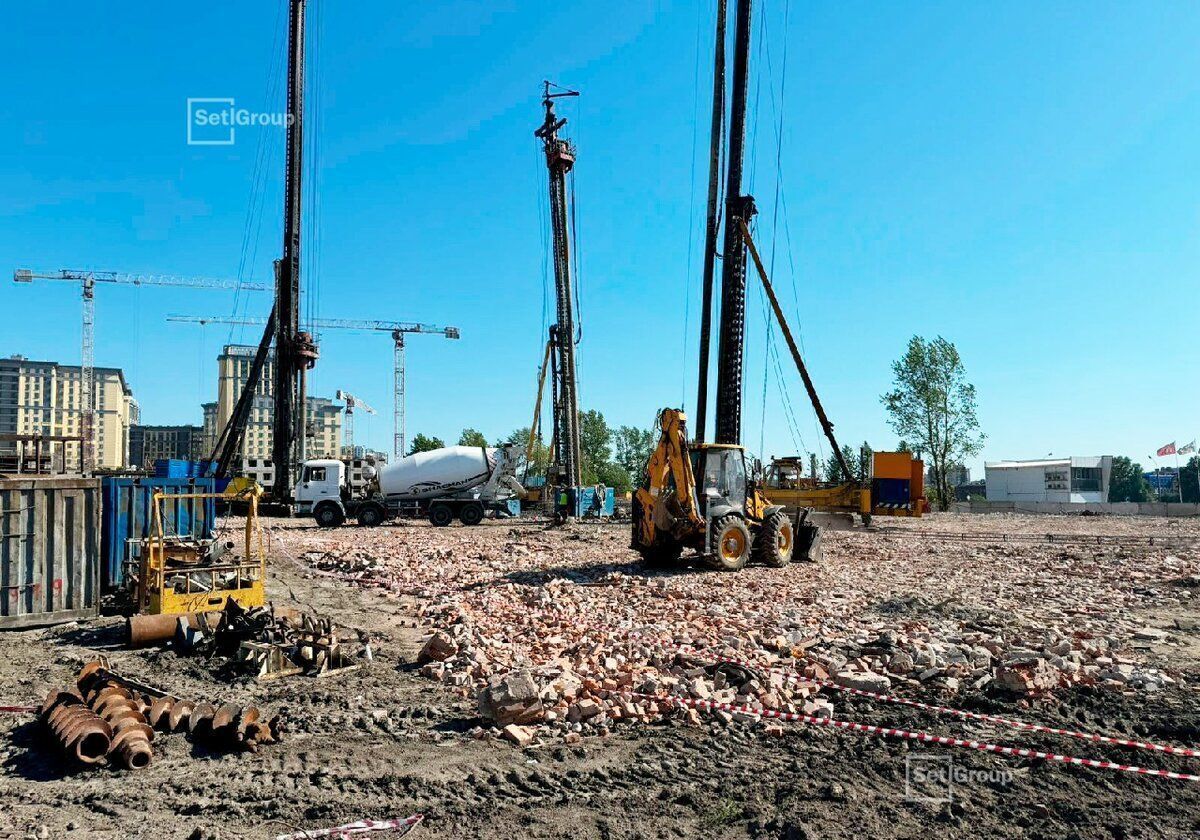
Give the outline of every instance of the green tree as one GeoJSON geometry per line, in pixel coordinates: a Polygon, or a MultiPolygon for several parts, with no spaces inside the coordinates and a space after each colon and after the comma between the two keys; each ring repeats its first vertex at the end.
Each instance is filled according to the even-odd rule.
{"type": "Polygon", "coordinates": [[[595,484],[599,478],[599,470],[611,461],[611,449],[612,433],[601,412],[594,410],[580,411],[578,419],[580,436],[581,458],[581,479],[584,484],[595,484]]]}
{"type": "Polygon", "coordinates": [[[1151,488],[1146,478],[1141,464],[1133,462],[1127,456],[1116,456],[1113,460],[1110,476],[1108,498],[1110,502],[1146,502],[1150,500],[1151,488]]]}
{"type": "Polygon", "coordinates": [[[599,466],[596,471],[596,481],[615,489],[617,493],[624,493],[630,490],[632,486],[631,475],[618,463],[611,461],[599,466]]]}
{"type": "Polygon", "coordinates": [[[648,460],[657,442],[652,430],[645,430],[629,426],[619,426],[613,436],[614,462],[625,470],[631,481],[640,480],[648,460]]]}
{"type": "MultiPolygon", "coordinates": [[[[535,439],[532,452],[526,452],[526,475],[544,475],[550,461],[549,447],[542,439],[535,439]]],[[[530,427],[521,427],[510,433],[507,437],[497,441],[497,446],[509,443],[517,444],[524,450],[528,447],[530,427]]]]}
{"type": "Polygon", "coordinates": [[[1182,498],[1185,503],[1195,503],[1200,502],[1200,456],[1193,456],[1188,460],[1187,464],[1180,468],[1179,480],[1182,493],[1182,498]]]}
{"type": "Polygon", "coordinates": [[[889,422],[895,432],[928,456],[939,509],[946,511],[953,496],[947,480],[947,469],[950,464],[964,462],[981,451],[985,436],[980,429],[977,416],[975,387],[967,381],[965,367],[955,345],[940,336],[930,341],[913,335],[903,357],[893,363],[894,388],[880,398],[890,415],[889,422]]]}
{"type": "MultiPolygon", "coordinates": [[[[860,449],[856,450],[845,443],[841,448],[841,453],[851,472],[851,478],[856,483],[862,485],[869,480],[871,457],[874,451],[865,440],[860,449]]],[[[832,452],[827,458],[824,465],[825,480],[830,483],[840,484],[844,483],[846,479],[838,459],[832,452]]]]}
{"type": "Polygon", "coordinates": [[[418,432],[413,438],[410,444],[408,455],[429,451],[445,447],[446,444],[440,438],[427,436],[418,432]]]}
{"type": "Polygon", "coordinates": [[[458,441],[458,445],[464,446],[481,447],[487,447],[486,437],[482,433],[475,429],[471,428],[465,428],[462,432],[458,441]]]}

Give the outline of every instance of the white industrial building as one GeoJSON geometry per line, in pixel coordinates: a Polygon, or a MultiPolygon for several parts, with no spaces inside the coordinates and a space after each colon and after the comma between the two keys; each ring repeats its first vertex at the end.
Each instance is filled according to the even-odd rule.
{"type": "Polygon", "coordinates": [[[1113,456],[1076,456],[1038,460],[989,462],[985,464],[987,501],[1083,503],[1107,503],[1113,456]]]}

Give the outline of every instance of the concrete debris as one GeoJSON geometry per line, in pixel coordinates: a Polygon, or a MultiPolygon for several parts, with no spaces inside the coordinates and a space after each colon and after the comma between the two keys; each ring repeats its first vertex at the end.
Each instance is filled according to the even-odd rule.
{"type": "MultiPolygon", "coordinates": [[[[1144,607],[1193,604],[1200,591],[1173,583],[1197,567],[1156,547],[1004,542],[1005,535],[1047,528],[1037,517],[1001,514],[953,519],[972,539],[948,540],[850,530],[827,534],[822,564],[796,564],[780,569],[753,567],[742,574],[717,578],[703,569],[678,570],[667,576],[643,571],[618,529],[596,529],[584,538],[527,528],[451,529],[404,528],[345,531],[294,530],[281,537],[319,573],[379,588],[384,597],[417,599],[421,620],[433,632],[421,652],[421,673],[464,698],[476,697],[482,715],[499,726],[536,724],[565,735],[607,732],[615,724],[670,718],[699,724],[714,717],[629,695],[688,698],[799,712],[814,702],[818,688],[770,675],[770,668],[870,691],[946,701],[961,692],[1011,692],[1038,696],[1079,685],[1121,690],[1158,690],[1174,678],[1138,658],[1145,644],[1169,641],[1167,633],[1145,627],[1144,607]],[[759,673],[742,676],[711,668],[722,656],[751,662],[759,673]]],[[[1056,531],[1135,533],[1140,524],[1115,518],[1055,521],[1056,531]]],[[[898,520],[888,528],[937,531],[938,521],[898,520]]]]}
{"type": "Polygon", "coordinates": [[[545,715],[539,688],[528,670],[519,670],[493,678],[479,696],[479,707],[481,716],[500,725],[531,723],[540,719],[545,715]]]}

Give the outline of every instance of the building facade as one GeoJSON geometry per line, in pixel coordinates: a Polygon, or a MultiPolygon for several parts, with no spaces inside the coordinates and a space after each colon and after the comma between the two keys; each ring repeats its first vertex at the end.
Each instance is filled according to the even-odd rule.
{"type": "Polygon", "coordinates": [[[191,425],[153,426],[134,425],[130,432],[130,465],[136,467],[152,468],[156,460],[169,459],[197,460],[207,457],[208,452],[203,448],[203,427],[191,425]]]}
{"type": "MultiPolygon", "coordinates": [[[[51,361],[36,361],[18,355],[0,360],[0,432],[17,435],[80,436],[81,430],[83,378],[81,366],[62,365],[51,361]]],[[[120,369],[96,367],[94,392],[96,417],[95,442],[97,468],[118,469],[129,466],[130,429],[140,420],[138,405],[120,369]]],[[[67,462],[78,463],[80,443],[68,440],[65,444],[67,462]]],[[[0,441],[0,453],[15,456],[16,443],[0,441]]]]}
{"type": "Polygon", "coordinates": [[[1054,502],[1073,503],[1107,503],[1113,456],[1076,456],[1067,458],[1020,461],[989,462],[985,464],[986,482],[986,497],[989,502],[1000,501],[1054,502]]]}
{"type": "MultiPolygon", "coordinates": [[[[214,443],[217,435],[233,413],[234,407],[249,377],[257,347],[245,345],[226,345],[218,359],[218,396],[216,402],[204,404],[203,437],[214,443]]],[[[262,463],[272,455],[274,402],[273,397],[274,358],[272,352],[265,363],[248,420],[241,453],[244,459],[257,464],[256,470],[271,469],[262,463]]],[[[306,400],[306,420],[307,430],[305,456],[309,458],[339,457],[340,448],[342,408],[329,399],[309,396],[306,400]]]]}

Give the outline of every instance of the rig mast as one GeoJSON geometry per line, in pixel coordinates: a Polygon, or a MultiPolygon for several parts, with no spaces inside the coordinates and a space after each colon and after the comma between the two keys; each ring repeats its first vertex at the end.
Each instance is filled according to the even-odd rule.
{"type": "Polygon", "coordinates": [[[549,192],[553,258],[557,301],[556,322],[549,330],[549,340],[552,348],[553,450],[547,484],[576,488],[581,485],[581,454],[575,355],[576,332],[574,318],[571,267],[571,233],[568,222],[566,175],[572,170],[576,156],[575,148],[569,141],[558,136],[558,132],[567,122],[565,118],[558,118],[554,111],[554,99],[577,96],[579,92],[566,90],[551,92],[552,84],[547,81],[544,85],[544,122],[534,133],[542,140],[549,174],[549,192]]]}

